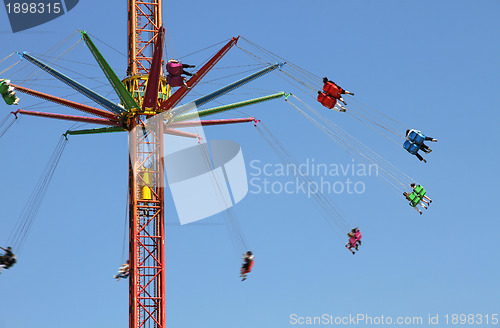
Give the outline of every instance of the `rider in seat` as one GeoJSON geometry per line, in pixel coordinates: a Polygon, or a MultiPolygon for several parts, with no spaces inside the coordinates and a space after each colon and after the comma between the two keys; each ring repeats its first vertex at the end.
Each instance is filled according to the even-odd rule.
{"type": "Polygon", "coordinates": [[[120,267],[117,275],[114,276],[114,278],[118,281],[122,278],[126,279],[127,278],[129,277],[130,273],[130,262],[128,259],[127,262],[120,267]]]}
{"type": "Polygon", "coordinates": [[[244,252],[242,258],[244,261],[240,271],[240,276],[242,279],[242,281],[245,281],[247,278],[247,274],[250,273],[253,267],[254,261],[254,257],[252,252],[251,251],[247,251],[246,254],[244,252]]]}
{"type": "Polygon", "coordinates": [[[324,77],[323,80],[324,85],[323,87],[323,91],[333,97],[339,100],[345,104],[343,105],[347,105],[345,101],[343,100],[341,95],[344,94],[348,94],[353,95],[355,94],[350,92],[346,90],[345,90],[339,86],[334,82],[330,80],[329,81],[327,77],[324,77]]]}
{"type": "Polygon", "coordinates": [[[1,250],[5,251],[4,255],[0,256],[0,273],[2,269],[3,268],[8,269],[12,267],[17,261],[17,256],[12,252],[12,248],[10,246],[5,249],[5,248],[0,247],[1,250]]]}

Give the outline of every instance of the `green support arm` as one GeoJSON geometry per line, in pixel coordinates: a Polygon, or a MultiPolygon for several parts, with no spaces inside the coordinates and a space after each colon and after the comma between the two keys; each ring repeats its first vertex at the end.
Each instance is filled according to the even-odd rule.
{"type": "Polygon", "coordinates": [[[184,114],[173,118],[171,122],[179,122],[191,119],[201,118],[202,117],[215,114],[222,112],[239,108],[274,99],[286,96],[286,92],[281,92],[276,94],[275,94],[253,99],[213,108],[199,111],[197,112],[184,114]]]}
{"type": "Polygon", "coordinates": [[[97,134],[106,133],[123,132],[128,131],[120,127],[105,127],[103,128],[88,129],[80,130],[69,130],[63,135],[67,138],[68,135],[78,135],[97,134]]]}
{"type": "Polygon", "coordinates": [[[129,111],[136,108],[140,107],[132,96],[112,69],[103,56],[99,51],[89,36],[86,31],[81,31],[82,37],[88,47],[101,68],[115,91],[119,97],[124,107],[129,111]]]}

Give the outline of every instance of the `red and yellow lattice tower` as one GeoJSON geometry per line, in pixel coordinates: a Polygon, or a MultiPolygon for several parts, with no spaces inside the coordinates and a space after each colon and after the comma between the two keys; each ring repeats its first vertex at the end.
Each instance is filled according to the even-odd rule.
{"type": "MultiPolygon", "coordinates": [[[[131,272],[129,285],[130,291],[130,328],[147,327],[162,328],[166,327],[165,292],[164,235],[164,202],[163,137],[163,128],[160,123],[156,128],[149,127],[147,133],[135,126],[142,126],[149,117],[157,113],[151,108],[144,108],[128,114],[130,130],[129,137],[130,160],[129,171],[129,227],[131,272]]],[[[123,82],[142,108],[145,92],[152,63],[155,39],[162,24],[162,0],[128,0],[128,76],[123,82]]],[[[168,95],[166,82],[163,78],[159,81],[161,97],[165,99],[168,95]]]]}

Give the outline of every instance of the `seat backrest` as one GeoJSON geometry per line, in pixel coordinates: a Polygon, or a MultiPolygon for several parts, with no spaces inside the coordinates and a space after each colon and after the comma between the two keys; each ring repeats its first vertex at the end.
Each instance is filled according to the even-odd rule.
{"type": "Polygon", "coordinates": [[[414,143],[419,144],[417,145],[422,145],[425,140],[425,136],[423,134],[419,133],[418,133],[414,139],[414,143]]]}
{"type": "Polygon", "coordinates": [[[418,185],[412,190],[421,198],[426,194],[426,190],[420,185],[418,185]]]}
{"type": "Polygon", "coordinates": [[[169,74],[174,75],[181,75],[183,72],[183,67],[181,63],[176,63],[168,62],[166,66],[166,69],[169,74]]]}
{"type": "Polygon", "coordinates": [[[9,81],[7,80],[0,80],[0,94],[3,94],[1,95],[8,93],[9,85],[9,81]]]}
{"type": "Polygon", "coordinates": [[[420,197],[414,192],[413,192],[408,195],[408,198],[410,201],[411,206],[416,206],[421,201],[421,197],[420,197]]]}
{"type": "Polygon", "coordinates": [[[167,75],[167,82],[170,86],[171,87],[179,87],[184,85],[184,79],[182,76],[178,75],[167,75]]]}
{"type": "Polygon", "coordinates": [[[324,92],[337,99],[338,99],[341,97],[342,89],[335,84],[331,82],[328,82],[324,84],[323,89],[324,92]]]}
{"type": "Polygon", "coordinates": [[[420,148],[420,146],[414,143],[409,141],[410,140],[406,140],[403,145],[403,148],[409,152],[410,153],[414,155],[418,154],[417,153],[420,148]]]}
{"type": "Polygon", "coordinates": [[[317,100],[324,106],[330,109],[332,109],[335,105],[337,100],[329,96],[324,93],[319,93],[321,94],[318,94],[317,100]]]}

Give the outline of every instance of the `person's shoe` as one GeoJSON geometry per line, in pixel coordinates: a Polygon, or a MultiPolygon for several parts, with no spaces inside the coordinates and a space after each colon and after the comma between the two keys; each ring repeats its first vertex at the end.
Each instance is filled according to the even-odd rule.
{"type": "Polygon", "coordinates": [[[188,65],[187,68],[194,68],[197,66],[193,65],[188,65]]]}
{"type": "Polygon", "coordinates": [[[425,159],[421,160],[425,163],[427,163],[427,161],[425,159]]]}
{"type": "Polygon", "coordinates": [[[432,200],[428,200],[430,201],[431,204],[432,202],[432,200]]]}
{"type": "Polygon", "coordinates": [[[245,277],[241,279],[243,280],[241,281],[244,281],[248,278],[245,277]]]}
{"type": "Polygon", "coordinates": [[[340,106],[341,110],[341,112],[346,112],[346,108],[342,106],[340,106]]]}
{"type": "Polygon", "coordinates": [[[437,142],[439,140],[435,139],[430,140],[433,142],[437,142]]]}

